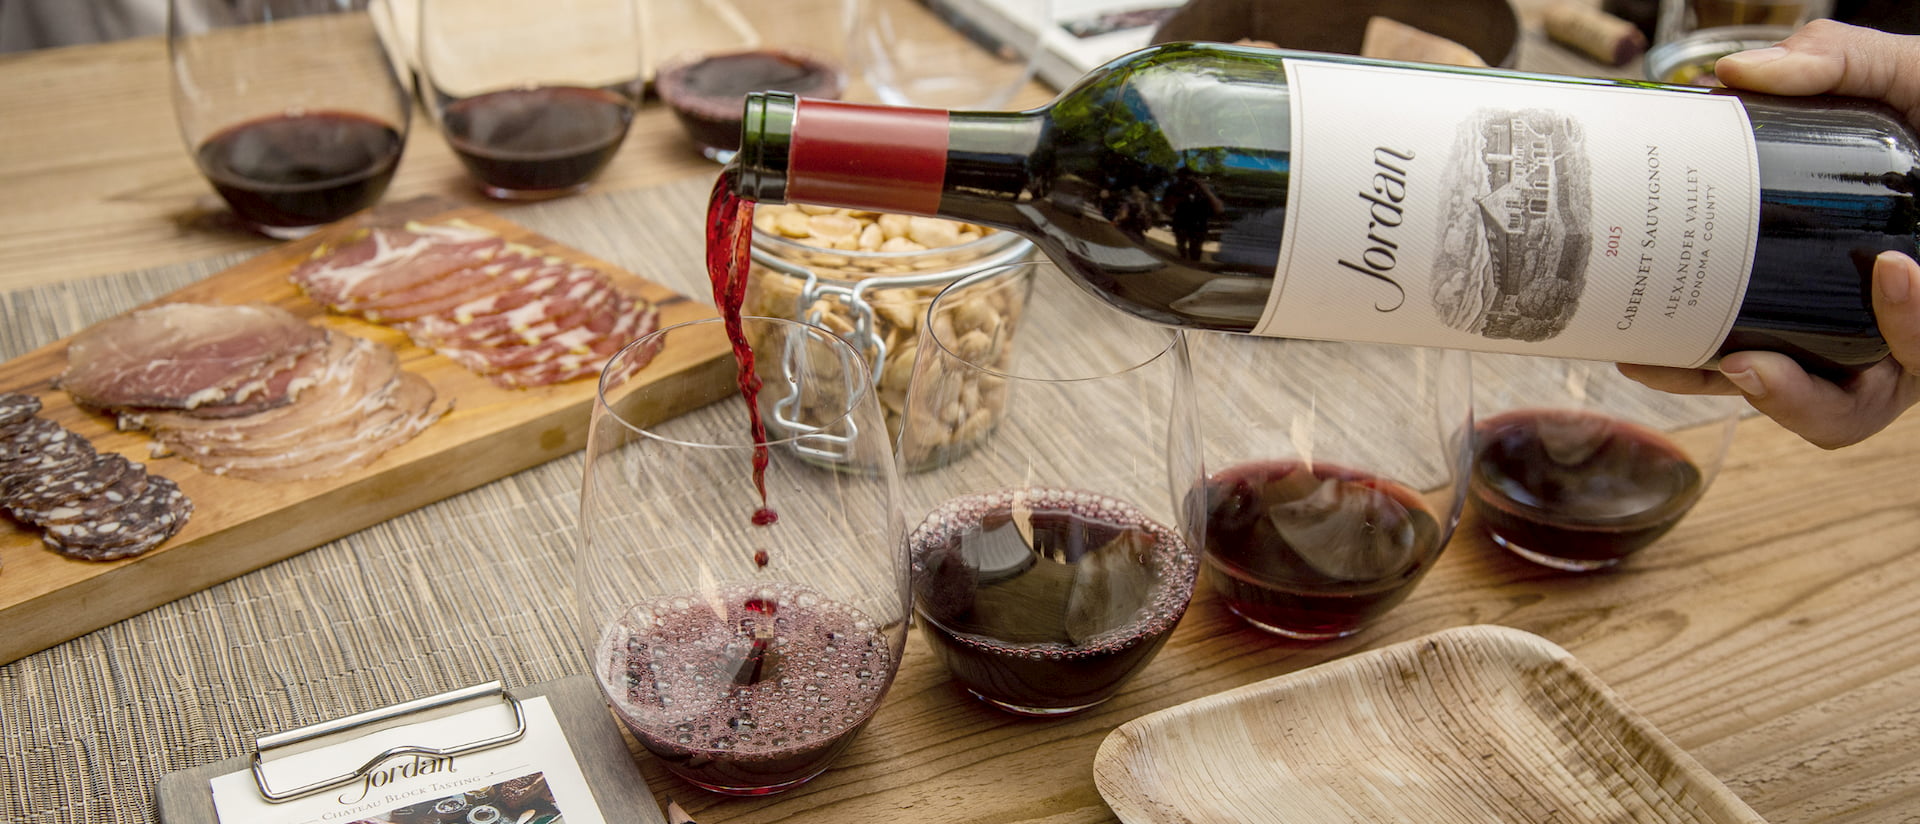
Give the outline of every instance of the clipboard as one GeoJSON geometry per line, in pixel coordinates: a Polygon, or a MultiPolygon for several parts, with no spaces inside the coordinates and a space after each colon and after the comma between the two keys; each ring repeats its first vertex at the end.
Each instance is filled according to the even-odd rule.
{"type": "MultiPolygon", "coordinates": [[[[583,674],[508,691],[499,689],[497,684],[474,687],[381,708],[261,738],[254,753],[164,775],[155,787],[155,810],[161,824],[220,824],[209,785],[214,778],[237,772],[253,771],[264,797],[291,798],[335,785],[280,786],[257,770],[266,749],[292,748],[324,740],[338,740],[357,731],[395,726],[445,708],[492,699],[506,702],[512,707],[518,730],[463,743],[462,753],[512,744],[526,727],[518,702],[544,695],[601,812],[608,821],[623,824],[666,824],[658,804],[646,785],[593,679],[583,674]]],[[[424,754],[422,750],[396,747],[343,779],[351,780],[389,758],[405,754],[424,754]]]]}

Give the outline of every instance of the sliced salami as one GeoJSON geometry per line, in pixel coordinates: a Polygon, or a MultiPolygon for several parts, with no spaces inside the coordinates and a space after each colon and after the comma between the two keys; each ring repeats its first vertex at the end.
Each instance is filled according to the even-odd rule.
{"type": "Polygon", "coordinates": [[[98,494],[117,483],[128,472],[144,472],[144,468],[115,453],[98,454],[84,466],[64,472],[44,475],[33,483],[17,486],[6,496],[6,509],[17,519],[35,525],[44,525],[43,515],[98,494]]]}
{"type": "Polygon", "coordinates": [[[0,433],[0,476],[4,476],[15,461],[27,458],[38,452],[48,441],[58,437],[63,437],[66,430],[51,421],[35,417],[9,427],[4,433],[0,433]]]}
{"type": "Polygon", "coordinates": [[[91,462],[95,455],[94,446],[84,438],[53,424],[50,432],[36,439],[36,445],[30,453],[21,455],[0,465],[0,495],[10,499],[16,488],[34,483],[44,477],[52,477],[75,466],[83,466],[91,462]]]}
{"type": "Polygon", "coordinates": [[[35,396],[22,393],[0,393],[0,431],[33,418],[43,408],[40,400],[35,396]]]}
{"type": "Polygon", "coordinates": [[[135,556],[159,546],[187,523],[194,508],[190,500],[170,479],[154,476],[139,496],[111,511],[99,520],[45,526],[43,540],[48,546],[66,556],[89,561],[109,561],[135,556]]]}
{"type": "Polygon", "coordinates": [[[87,497],[73,500],[41,510],[36,510],[20,513],[21,520],[40,526],[98,521],[142,495],[153,478],[142,464],[129,462],[127,470],[109,486],[87,497]]]}

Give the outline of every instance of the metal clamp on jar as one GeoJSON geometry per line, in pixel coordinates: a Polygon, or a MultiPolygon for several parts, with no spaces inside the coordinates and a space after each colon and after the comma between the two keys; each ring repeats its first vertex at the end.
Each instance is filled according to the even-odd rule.
{"type": "MultiPolygon", "coordinates": [[[[898,435],[920,332],[931,299],[948,285],[972,274],[1028,258],[1033,244],[1018,235],[935,219],[799,205],[763,207],[756,213],[751,272],[743,313],[796,320],[830,330],[866,354],[891,438],[898,435]]],[[[791,394],[774,401],[771,424],[792,433],[810,433],[806,398],[791,394]]],[[[993,305],[982,304],[981,311],[998,317],[995,326],[1007,334],[1022,309],[1024,292],[982,288],[994,295],[993,305]]],[[[818,460],[840,463],[834,438],[808,438],[806,447],[818,460]]]]}

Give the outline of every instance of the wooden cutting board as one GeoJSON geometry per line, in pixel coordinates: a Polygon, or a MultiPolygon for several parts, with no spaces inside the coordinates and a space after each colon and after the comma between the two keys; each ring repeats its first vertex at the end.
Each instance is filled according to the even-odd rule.
{"type": "MultiPolygon", "coordinates": [[[[195,503],[194,516],[184,529],[160,547],[140,557],[104,563],[71,560],[43,547],[38,534],[0,515],[0,663],[6,663],[446,497],[583,448],[597,380],[589,377],[531,390],[503,390],[438,354],[415,346],[397,330],[329,312],[301,294],[286,276],[319,243],[342,236],[369,222],[463,220],[556,256],[604,270],[620,289],[659,305],[661,327],[716,314],[707,306],[483,210],[425,197],[391,204],[254,257],[156,301],[231,304],[259,302],[277,305],[321,326],[384,343],[398,351],[403,368],[426,378],[453,409],[424,432],[360,470],[338,476],[287,483],[262,483],[206,474],[182,459],[150,459],[148,434],[116,431],[111,418],[77,409],[50,381],[66,367],[64,339],[0,365],[0,391],[31,392],[46,406],[40,414],[90,439],[101,452],[116,451],[177,482],[195,503]]],[[[723,346],[705,350],[665,349],[657,357],[659,382],[688,382],[687,407],[657,410],[663,419],[730,393],[731,357],[723,346]]]]}

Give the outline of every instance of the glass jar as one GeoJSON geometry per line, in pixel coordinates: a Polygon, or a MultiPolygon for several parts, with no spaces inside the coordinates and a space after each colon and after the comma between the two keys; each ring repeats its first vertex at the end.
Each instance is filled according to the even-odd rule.
{"type": "MultiPolygon", "coordinates": [[[[1028,258],[1033,248],[1031,242],[1015,234],[937,219],[809,206],[763,206],[756,212],[751,271],[742,314],[794,319],[825,328],[846,339],[866,356],[891,439],[898,435],[917,348],[917,335],[931,301],[944,287],[970,275],[1028,258]],[[803,222],[818,230],[818,234],[801,227],[803,222]],[[831,248],[835,245],[869,248],[831,248]]],[[[1005,340],[1017,323],[1025,303],[1025,290],[995,288],[1000,278],[989,276],[967,286],[982,295],[976,319],[983,333],[1005,340]]],[[[773,410],[789,426],[808,417],[803,410],[773,410]]],[[[820,458],[832,461],[831,445],[824,446],[820,458]]]]}

